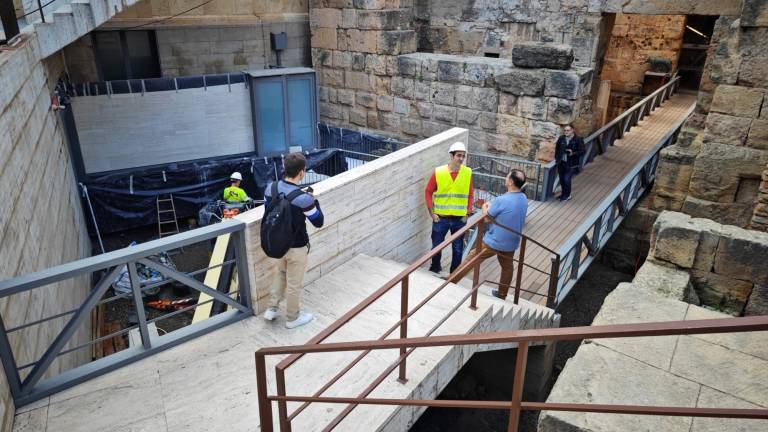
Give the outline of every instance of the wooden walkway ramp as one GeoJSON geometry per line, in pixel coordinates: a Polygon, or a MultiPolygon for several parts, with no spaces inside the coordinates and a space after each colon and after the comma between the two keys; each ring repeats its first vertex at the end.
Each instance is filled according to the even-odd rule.
{"type": "MultiPolygon", "coordinates": [[[[676,129],[689,114],[696,101],[695,95],[680,93],[671,98],[631,129],[604,154],[596,157],[580,174],[574,177],[572,199],[561,204],[557,198],[544,202],[530,201],[524,233],[547,247],[564,255],[568,252],[563,249],[576,230],[583,225],[609,194],[620,186],[633,169],[668,135],[671,130],[676,129]]],[[[545,305],[548,288],[548,276],[526,267],[523,271],[521,288],[541,294],[522,293],[521,297],[545,305]]],[[[538,269],[549,269],[551,265],[551,254],[542,248],[529,243],[526,251],[525,262],[538,269]]],[[[488,275],[485,279],[498,281],[501,272],[497,261],[490,258],[483,263],[481,274],[488,275]]]]}

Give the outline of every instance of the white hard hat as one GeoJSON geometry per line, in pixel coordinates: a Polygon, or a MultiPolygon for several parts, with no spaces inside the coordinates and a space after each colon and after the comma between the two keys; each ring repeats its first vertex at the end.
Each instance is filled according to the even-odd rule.
{"type": "Polygon", "coordinates": [[[462,142],[455,142],[455,143],[451,145],[448,151],[450,153],[458,151],[461,151],[466,153],[467,151],[465,144],[462,142]]]}
{"type": "Polygon", "coordinates": [[[230,179],[234,180],[238,180],[242,181],[242,175],[238,172],[234,172],[230,177],[230,179]]]}

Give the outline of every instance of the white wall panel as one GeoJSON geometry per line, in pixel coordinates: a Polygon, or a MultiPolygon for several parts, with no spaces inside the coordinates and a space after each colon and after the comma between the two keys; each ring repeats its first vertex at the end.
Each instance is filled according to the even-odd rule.
{"type": "Polygon", "coordinates": [[[127,94],[75,97],[72,104],[86,171],[92,173],[237,154],[254,151],[254,144],[249,94],[243,83],[231,84],[231,90],[225,85],[203,88],[159,92],[127,94]]]}

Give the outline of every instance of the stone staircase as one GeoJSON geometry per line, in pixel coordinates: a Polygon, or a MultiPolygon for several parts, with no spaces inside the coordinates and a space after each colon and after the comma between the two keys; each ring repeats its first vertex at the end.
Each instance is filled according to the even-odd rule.
{"type": "MultiPolygon", "coordinates": [[[[292,330],[285,329],[283,316],[269,323],[259,316],[247,319],[54,395],[18,411],[14,428],[16,432],[75,430],[84,432],[107,430],[200,431],[216,430],[253,431],[259,423],[253,352],[262,347],[302,344],[324,329],[405,268],[404,264],[362,255],[358,255],[304,288],[301,307],[315,313],[316,319],[305,326],[292,330]]],[[[475,351],[506,348],[499,346],[418,348],[407,359],[407,383],[396,382],[396,368],[369,397],[433,399],[437,397],[475,351]]],[[[489,288],[483,287],[476,310],[468,309],[468,299],[435,331],[434,335],[460,334],[558,326],[560,317],[554,311],[526,302],[516,305],[488,295],[489,288]]],[[[344,367],[358,352],[307,354],[286,371],[287,393],[291,395],[311,395],[344,367]]],[[[400,290],[397,286],[328,338],[327,342],[370,340],[378,338],[399,319],[400,290]]],[[[357,406],[335,430],[406,431],[424,411],[423,407],[357,406]]],[[[326,396],[356,396],[398,358],[398,350],[382,350],[371,353],[325,392],[326,396]]],[[[466,287],[450,284],[408,320],[409,337],[422,336],[440,321],[467,292],[466,287]]],[[[308,431],[322,430],[346,405],[312,404],[293,420],[293,430],[308,431]]],[[[420,269],[410,276],[409,303],[411,309],[444,281],[420,269]]],[[[274,367],[282,357],[267,357],[269,392],[275,394],[274,367]]],[[[289,404],[289,413],[299,405],[289,404]]],[[[396,330],[391,337],[400,337],[396,330]]]]}
{"type": "Polygon", "coordinates": [[[120,12],[140,1],[141,0],[65,0],[56,3],[44,9],[46,22],[41,21],[38,14],[33,14],[28,17],[34,21],[29,25],[22,29],[22,33],[37,33],[40,49],[40,58],[46,58],[99,26],[120,12]]]}

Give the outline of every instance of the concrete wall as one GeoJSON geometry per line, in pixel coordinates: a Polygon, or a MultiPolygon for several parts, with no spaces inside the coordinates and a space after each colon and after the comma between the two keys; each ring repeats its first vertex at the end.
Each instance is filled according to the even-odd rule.
{"type": "Polygon", "coordinates": [[[128,94],[72,97],[72,105],[86,171],[90,173],[244,153],[254,151],[254,144],[249,93],[244,83],[225,85],[174,91],[128,94]]]}
{"type": "MultiPolygon", "coordinates": [[[[90,256],[90,246],[73,172],[58,115],[50,110],[50,92],[63,67],[61,57],[55,56],[41,63],[36,37],[33,33],[18,49],[0,52],[0,279],[5,279],[90,256]]],[[[6,329],[77,307],[90,289],[90,279],[79,278],[30,292],[21,293],[0,300],[0,310],[6,329]]],[[[60,319],[43,326],[36,326],[12,334],[10,340],[19,365],[36,360],[66,322],[60,319]]],[[[9,389],[3,373],[0,382],[0,430],[10,430],[14,411],[9,389]]],[[[90,350],[83,350],[74,355],[63,356],[52,367],[52,374],[70,368],[90,358],[90,350]]],[[[81,328],[74,340],[82,342],[90,337],[90,322],[81,328]]]]}
{"type": "MultiPolygon", "coordinates": [[[[309,25],[306,15],[275,17],[256,22],[239,25],[181,26],[159,28],[155,29],[158,54],[162,77],[169,77],[236,72],[252,69],[261,69],[277,65],[276,53],[270,48],[270,32],[286,32],[288,38],[287,49],[281,52],[281,65],[285,67],[310,66],[309,25]]],[[[91,82],[100,80],[91,34],[87,34],[68,46],[64,50],[68,69],[73,82],[91,82]]],[[[151,25],[145,29],[153,29],[151,25]]],[[[111,20],[110,25],[115,26],[111,20]]]]}
{"type": "Polygon", "coordinates": [[[641,93],[645,72],[650,70],[649,57],[658,57],[672,60],[672,70],[676,70],[685,24],[685,15],[657,15],[649,16],[637,15],[617,14],[613,28],[601,76],[601,80],[611,80],[611,91],[637,94],[641,93]]]}
{"type": "MultiPolygon", "coordinates": [[[[325,216],[325,226],[319,229],[310,228],[311,251],[309,255],[305,284],[312,282],[359,253],[410,263],[431,249],[431,223],[422,201],[427,179],[436,166],[448,162],[447,150],[454,141],[468,142],[470,152],[474,148],[466,130],[454,128],[435,136],[314,185],[315,195],[320,202],[325,216]]],[[[248,224],[246,231],[249,262],[251,266],[251,283],[255,308],[263,311],[263,304],[257,301],[268,294],[267,277],[272,270],[260,246],[259,229],[264,207],[260,207],[237,217],[248,224]]]]}

